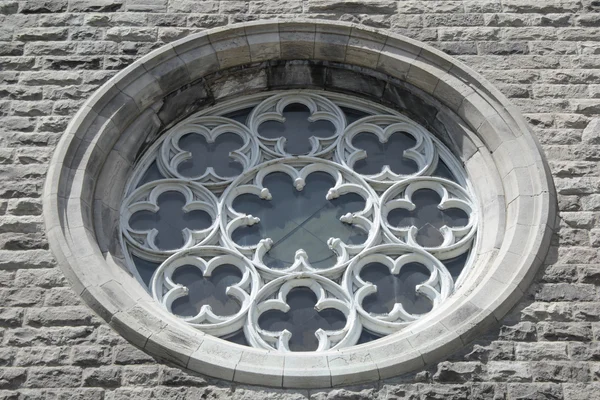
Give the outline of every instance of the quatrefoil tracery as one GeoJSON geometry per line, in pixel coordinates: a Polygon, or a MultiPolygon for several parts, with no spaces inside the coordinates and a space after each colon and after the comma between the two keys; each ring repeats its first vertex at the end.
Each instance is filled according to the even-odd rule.
{"type": "Polygon", "coordinates": [[[429,278],[415,288],[417,292],[430,300],[433,305],[433,309],[437,308],[452,292],[454,285],[452,277],[446,267],[437,259],[425,251],[416,249],[411,246],[396,244],[386,244],[371,248],[362,253],[360,258],[356,258],[351,262],[345,275],[343,283],[346,291],[354,294],[354,299],[363,324],[370,331],[386,335],[399,330],[421,317],[421,315],[413,314],[406,311],[402,303],[396,303],[390,313],[380,314],[368,313],[362,306],[364,299],[378,290],[377,286],[363,279],[360,274],[363,268],[371,263],[377,263],[386,266],[392,275],[398,275],[404,267],[412,263],[417,263],[425,267],[430,273],[429,278]]]}
{"type": "Polygon", "coordinates": [[[161,304],[167,311],[172,312],[172,306],[175,301],[189,294],[188,287],[173,280],[173,275],[181,268],[187,266],[194,266],[200,270],[204,279],[210,278],[215,270],[225,265],[232,265],[241,272],[241,280],[226,289],[226,294],[240,303],[239,312],[232,315],[219,315],[214,313],[210,305],[204,304],[196,315],[181,317],[185,322],[206,332],[218,336],[226,336],[234,333],[243,327],[244,319],[260,285],[260,279],[252,264],[233,252],[220,247],[210,246],[203,246],[189,249],[173,255],[162,264],[153,275],[151,283],[151,291],[155,300],[161,304]]]}
{"type": "Polygon", "coordinates": [[[310,136],[308,140],[311,146],[310,150],[302,155],[317,157],[328,153],[333,149],[346,125],[346,121],[343,111],[331,101],[323,97],[301,93],[292,95],[284,94],[271,97],[256,106],[249,117],[248,126],[258,136],[261,147],[269,158],[293,156],[286,149],[286,140],[285,136],[269,138],[260,135],[260,128],[263,123],[270,121],[274,121],[285,124],[286,120],[284,116],[286,107],[296,104],[306,107],[310,114],[307,122],[327,121],[333,125],[334,131],[331,135],[324,137],[310,136]]]}
{"type": "Polygon", "coordinates": [[[163,142],[158,159],[158,166],[164,176],[201,182],[210,188],[223,187],[239,174],[231,171],[227,174],[220,175],[213,166],[207,164],[201,173],[195,173],[197,168],[193,164],[193,152],[181,147],[181,142],[187,137],[197,135],[203,139],[208,146],[220,144],[227,135],[236,135],[243,142],[239,145],[229,142],[224,145],[231,150],[224,154],[210,154],[210,159],[218,156],[227,158],[240,165],[242,171],[256,164],[260,155],[255,138],[245,125],[228,118],[213,116],[209,117],[205,116],[189,119],[176,126],[170,133],[168,138],[163,142]],[[182,166],[190,167],[191,172],[181,173],[182,166]]]}
{"type": "MultiPolygon", "coordinates": [[[[407,175],[394,172],[389,165],[383,164],[379,172],[363,176],[376,188],[383,188],[401,180],[413,176],[423,176],[431,173],[436,169],[438,161],[437,151],[429,133],[422,127],[405,117],[401,116],[392,116],[378,115],[363,118],[348,126],[342,140],[338,141],[338,150],[336,156],[339,162],[351,169],[355,168],[356,163],[369,158],[368,151],[356,146],[354,141],[359,135],[366,134],[375,135],[384,148],[392,135],[406,132],[410,136],[414,138],[415,142],[413,146],[404,150],[401,155],[396,153],[395,157],[409,159],[416,164],[416,171],[407,175]]],[[[390,151],[386,147],[383,151],[390,151]]]]}
{"type": "Polygon", "coordinates": [[[428,177],[408,179],[392,186],[382,195],[381,202],[383,229],[392,240],[413,246],[423,248],[442,260],[454,258],[468,251],[475,235],[477,224],[477,212],[468,192],[457,184],[442,178],[428,177]],[[442,212],[453,209],[462,211],[468,218],[467,223],[454,226],[443,225],[439,227],[439,232],[443,238],[442,243],[436,246],[421,245],[418,238],[419,232],[419,227],[414,225],[393,226],[389,221],[389,214],[398,209],[413,211],[418,207],[413,201],[413,195],[422,190],[428,190],[436,192],[440,199],[437,209],[442,212]]]}
{"type": "Polygon", "coordinates": [[[308,288],[318,297],[314,308],[317,312],[329,309],[337,310],[345,316],[346,322],[342,329],[332,330],[325,330],[320,328],[314,333],[318,340],[318,346],[317,351],[340,348],[357,342],[361,329],[351,297],[343,291],[341,287],[334,282],[322,276],[304,272],[306,273],[293,273],[276,279],[266,284],[258,293],[256,302],[249,310],[249,324],[245,326],[246,335],[253,346],[269,350],[290,351],[289,344],[291,334],[290,330],[272,331],[261,328],[259,318],[267,311],[276,310],[286,313],[290,311],[290,306],[287,302],[288,294],[295,288],[308,288]]]}
{"type": "Polygon", "coordinates": [[[153,255],[169,255],[180,249],[186,248],[199,244],[207,243],[214,237],[218,223],[218,201],[210,191],[202,186],[179,180],[171,179],[164,179],[145,184],[140,187],[124,200],[121,216],[122,232],[127,243],[140,251],[152,254],[149,258],[154,259],[153,255]],[[156,241],[159,232],[157,228],[148,226],[138,230],[131,226],[132,217],[137,213],[143,212],[156,214],[160,213],[159,198],[169,192],[176,192],[183,196],[185,203],[181,209],[181,214],[190,213],[200,211],[207,214],[211,221],[210,226],[198,229],[190,229],[181,218],[179,226],[174,226],[172,221],[166,222],[174,231],[179,231],[182,236],[182,245],[177,248],[158,248],[156,241]]]}
{"type": "MultiPolygon", "coordinates": [[[[361,102],[358,120],[349,125],[341,108],[331,99],[309,92],[271,95],[255,105],[244,123],[220,116],[193,116],[175,126],[149,151],[132,181],[139,183],[154,159],[163,177],[129,189],[121,211],[121,224],[125,253],[134,269],[132,257],[161,264],[153,275],[149,290],[163,308],[194,328],[221,337],[230,337],[243,328],[245,338],[251,346],[268,350],[289,351],[296,350],[297,337],[290,343],[293,331],[306,336],[321,351],[355,345],[364,329],[373,334],[386,335],[402,329],[437,308],[453,293],[454,280],[442,262],[468,253],[476,236],[477,210],[458,162],[425,129],[402,115],[367,115],[381,112],[367,109],[361,102]],[[141,228],[131,217],[140,212],[158,216],[163,206],[161,195],[175,191],[183,200],[181,225],[168,220],[174,227],[172,236],[181,235],[182,244],[174,250],[157,245],[158,230],[148,222],[141,228]],[[314,311],[308,308],[302,312],[325,322],[323,313],[344,316],[345,322],[326,323],[313,331],[286,329],[283,323],[261,326],[261,315],[296,317],[293,307],[299,292],[315,295],[314,311]],[[407,296],[397,294],[395,303],[376,312],[365,305],[414,266],[420,268],[419,278],[407,290],[430,307],[416,308],[402,303],[407,296]],[[285,118],[291,107],[307,108],[306,121],[294,124],[294,128],[326,124],[332,126],[331,135],[300,135],[297,140],[309,140],[306,155],[292,156],[286,146],[291,120],[285,118]],[[358,173],[357,163],[373,163],[374,157],[355,140],[360,134],[376,137],[381,162],[367,174],[358,173]],[[423,221],[414,214],[420,205],[418,196],[425,191],[434,191],[439,198],[439,203],[424,204],[432,211],[423,221]],[[209,155],[225,163],[236,163],[238,169],[194,162],[208,148],[223,149],[225,144],[225,151],[209,155]],[[187,226],[185,216],[194,212],[207,213],[211,222],[201,226],[187,226]],[[423,243],[421,235],[425,223],[442,237],[441,243],[423,243]],[[313,238],[331,255],[317,263],[310,257],[316,247],[309,244],[313,238]],[[219,303],[213,303],[202,293],[190,293],[193,287],[207,287],[218,292],[219,303]],[[459,184],[444,178],[431,177],[439,165],[447,165],[459,184]],[[451,210],[464,215],[465,223],[439,222],[451,210]],[[262,127],[280,123],[280,134],[264,138],[262,127]],[[370,265],[379,265],[378,284],[368,281],[370,265]],[[395,169],[386,162],[396,156],[404,160],[403,165],[413,168],[395,169]],[[293,235],[301,229],[307,230],[307,240],[286,240],[285,235],[293,235]],[[406,135],[405,147],[390,147],[386,142],[397,138],[406,135]],[[276,176],[284,176],[286,191],[269,183],[276,176]],[[228,271],[232,274],[225,288],[217,278],[228,271]],[[391,224],[389,217],[402,214],[401,223],[391,224]],[[294,205],[306,208],[306,214],[295,215],[294,205]],[[336,225],[344,235],[329,234],[336,225]],[[195,279],[181,280],[182,270],[195,279]],[[351,232],[359,232],[361,240],[352,240],[351,232]],[[282,228],[278,231],[265,231],[262,226],[282,228]],[[351,198],[353,202],[351,206],[344,206],[342,200],[351,198]],[[394,150],[402,154],[383,154],[394,150]],[[248,231],[256,235],[251,241],[248,231]],[[193,140],[195,148],[187,146],[193,140]]],[[[233,108],[217,107],[221,115],[232,115],[233,108]]],[[[239,109],[248,107],[248,100],[239,100],[239,109]]]]}

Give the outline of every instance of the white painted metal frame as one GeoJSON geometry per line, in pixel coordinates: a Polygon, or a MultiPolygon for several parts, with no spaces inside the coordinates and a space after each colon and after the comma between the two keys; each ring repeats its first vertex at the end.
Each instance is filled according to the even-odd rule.
{"type": "Polygon", "coordinates": [[[417,292],[427,297],[436,309],[452,294],[455,285],[452,277],[440,260],[456,257],[469,251],[477,235],[478,211],[465,174],[459,163],[443,145],[424,128],[407,117],[368,103],[344,99],[343,106],[358,109],[370,115],[348,125],[344,113],[336,102],[336,97],[308,91],[287,91],[281,93],[243,98],[190,117],[170,129],[143,157],[131,179],[121,211],[122,244],[131,271],[139,277],[130,254],[162,264],[153,275],[150,287],[153,298],[169,312],[175,300],[187,295],[189,289],[172,281],[172,274],[181,266],[194,265],[207,277],[222,264],[233,265],[241,271],[242,281],[227,289],[227,293],[241,304],[240,310],[232,316],[218,316],[205,304],[196,316],[180,318],[188,325],[216,336],[228,336],[243,328],[248,342],[254,347],[289,352],[290,331],[272,332],[260,328],[258,321],[261,314],[269,310],[288,311],[287,293],[295,287],[309,287],[319,299],[314,309],[334,308],[346,316],[346,326],[338,331],[319,330],[315,333],[319,341],[317,352],[338,349],[356,344],[364,327],[383,336],[402,329],[423,316],[407,313],[399,302],[388,315],[369,314],[362,307],[363,298],[377,291],[376,286],[360,277],[361,269],[370,262],[386,265],[392,274],[399,274],[405,264],[415,262],[424,265],[431,274],[428,280],[416,288],[417,292]],[[353,192],[365,200],[364,210],[344,215],[339,219],[368,233],[366,241],[360,245],[344,243],[340,238],[331,237],[327,243],[338,258],[329,268],[316,268],[310,265],[305,249],[297,249],[293,265],[284,269],[272,269],[262,261],[273,244],[271,238],[264,238],[255,246],[241,246],[234,242],[232,235],[237,228],[260,223],[260,218],[236,212],[232,204],[239,195],[254,195],[265,201],[272,201],[272,195],[263,184],[264,177],[275,172],[287,173],[297,191],[304,190],[308,175],[321,171],[331,176],[335,183],[326,196],[328,201],[353,192]],[[204,210],[211,216],[212,224],[208,228],[196,231],[184,228],[184,244],[179,250],[160,250],[154,243],[157,230],[137,231],[130,227],[129,220],[133,213],[142,210],[156,212],[158,196],[167,191],[177,191],[184,195],[186,202],[183,211],[204,210]],[[412,194],[421,189],[435,190],[440,196],[439,210],[458,208],[469,216],[468,225],[458,228],[442,227],[443,245],[424,249],[416,241],[416,227],[393,227],[387,220],[388,213],[397,208],[413,210],[412,194]],[[229,155],[245,169],[238,177],[220,177],[210,166],[201,176],[187,177],[179,174],[178,165],[193,156],[179,147],[179,140],[186,134],[200,134],[210,143],[223,133],[234,133],[242,138],[243,146],[229,155]],[[352,140],[358,133],[373,133],[383,144],[394,132],[402,132],[414,137],[416,144],[400,156],[415,161],[418,171],[408,176],[396,174],[386,165],[379,174],[361,175],[352,169],[355,162],[366,157],[366,152],[353,146],[352,140]],[[282,112],[289,104],[302,104],[310,110],[309,121],[326,120],[333,124],[336,133],[326,138],[310,137],[311,149],[305,156],[292,156],[285,150],[285,138],[269,139],[259,135],[259,126],[266,121],[286,122],[282,112]],[[153,160],[165,178],[136,187],[153,160]],[[447,179],[431,176],[442,159],[463,186],[447,179]],[[221,116],[254,105],[246,125],[221,116]]]}

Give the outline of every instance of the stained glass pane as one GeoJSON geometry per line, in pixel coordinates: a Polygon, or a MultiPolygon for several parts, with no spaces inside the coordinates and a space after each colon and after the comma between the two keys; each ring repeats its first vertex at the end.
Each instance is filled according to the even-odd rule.
{"type": "Polygon", "coordinates": [[[418,168],[414,161],[403,156],[404,151],[409,149],[415,146],[416,141],[412,136],[402,132],[396,132],[390,136],[386,143],[381,143],[379,139],[376,135],[368,133],[360,133],[353,138],[352,143],[355,147],[366,151],[367,157],[357,161],[354,165],[354,170],[359,173],[366,175],[373,175],[381,172],[385,164],[396,174],[408,175],[417,172],[418,168]]]}
{"type": "Polygon", "coordinates": [[[210,305],[214,314],[223,316],[236,314],[240,309],[239,303],[231,297],[226,294],[227,288],[239,282],[241,278],[241,274],[238,268],[231,265],[222,265],[215,269],[210,277],[204,277],[199,268],[189,265],[178,268],[173,275],[173,281],[188,288],[189,294],[174,301],[171,307],[173,313],[182,316],[195,316],[201,309],[203,305],[210,305]]]}
{"type": "Polygon", "coordinates": [[[439,229],[443,226],[456,227],[466,226],[468,222],[468,215],[462,210],[455,208],[444,210],[438,209],[441,199],[438,193],[429,189],[422,189],[415,192],[412,197],[412,202],[416,205],[415,210],[411,211],[401,208],[394,209],[388,215],[388,220],[391,225],[399,227],[407,227],[414,226],[418,228],[417,239],[417,243],[425,247],[433,247],[440,246],[443,242],[444,238],[439,229]]]}
{"type": "Polygon", "coordinates": [[[434,176],[443,178],[456,182],[456,179],[450,170],[444,162],[440,160],[438,163],[436,170],[434,171],[432,175],[434,176]]]}
{"type": "Polygon", "coordinates": [[[139,274],[147,288],[149,288],[151,280],[153,274],[160,265],[160,264],[145,260],[134,255],[132,255],[132,259],[137,270],[139,274]]]}
{"type": "Polygon", "coordinates": [[[204,136],[197,134],[188,134],[183,136],[179,141],[179,145],[181,149],[192,153],[192,157],[189,159],[180,163],[177,170],[183,175],[187,177],[195,177],[203,174],[210,166],[219,175],[223,177],[230,177],[235,176],[242,172],[242,165],[229,156],[230,152],[234,151],[242,147],[244,143],[242,138],[236,134],[230,133],[225,133],[218,136],[214,142],[208,142],[204,136]]]}
{"type": "Polygon", "coordinates": [[[402,304],[405,310],[412,314],[422,314],[428,312],[432,309],[432,303],[428,298],[416,292],[416,286],[426,281],[430,275],[429,271],[422,265],[417,263],[411,263],[403,266],[399,274],[395,275],[391,274],[389,268],[380,263],[372,263],[365,266],[362,270],[360,275],[363,280],[370,282],[377,286],[377,292],[366,297],[363,302],[363,308],[370,313],[381,314],[388,313],[392,311],[396,303],[402,304]]]}
{"type": "Polygon", "coordinates": [[[319,137],[331,137],[335,132],[335,127],[331,122],[324,120],[318,120],[311,123],[308,119],[311,115],[309,110],[306,106],[299,104],[291,104],[284,108],[283,115],[286,121],[283,123],[276,121],[266,121],[260,125],[258,131],[261,136],[272,139],[282,137],[286,138],[285,150],[291,154],[298,155],[310,153],[311,145],[308,139],[312,136],[319,137]]]}
{"type": "Polygon", "coordinates": [[[338,218],[347,213],[362,210],[365,204],[365,200],[355,194],[349,194],[330,201],[326,199],[327,191],[336,184],[329,174],[319,172],[309,175],[306,181],[306,185],[302,191],[297,191],[293,185],[290,177],[283,173],[274,173],[267,176],[263,183],[270,191],[273,199],[269,201],[251,195],[238,196],[233,204],[234,209],[260,218],[260,223],[249,227],[238,228],[231,237],[235,242],[242,245],[254,245],[264,238],[271,238],[274,244],[265,258],[267,265],[276,268],[285,268],[292,265],[297,250],[302,249],[306,251],[311,265],[317,269],[332,266],[335,262],[336,256],[327,243],[329,238],[336,237],[349,244],[361,243],[366,240],[368,234],[355,226],[342,223],[338,218]]]}
{"type": "Polygon", "coordinates": [[[180,248],[184,243],[183,229],[188,228],[192,230],[199,230],[204,229],[210,226],[212,222],[210,215],[204,211],[196,210],[184,212],[185,198],[181,193],[174,191],[168,191],[161,194],[158,199],[159,210],[155,213],[150,211],[140,211],[133,214],[129,221],[130,226],[135,230],[144,231],[149,231],[152,229],[157,229],[158,233],[154,241],[156,246],[160,249],[167,250],[180,248]]]}
{"type": "Polygon", "coordinates": [[[469,256],[469,252],[468,252],[456,257],[448,260],[444,260],[443,263],[449,271],[455,282],[458,278],[462,272],[467,262],[469,256]]]}
{"type": "Polygon", "coordinates": [[[319,312],[314,308],[317,299],[313,291],[305,287],[296,287],[289,292],[287,296],[287,303],[290,307],[290,311],[283,313],[281,311],[271,310],[262,314],[259,319],[259,325],[262,329],[279,332],[286,329],[292,333],[289,345],[290,350],[295,351],[312,351],[317,349],[319,343],[315,333],[319,328],[326,330],[337,330],[342,329],[345,325],[345,317],[340,311],[332,309],[326,309],[319,312]]]}
{"type": "Polygon", "coordinates": [[[143,175],[137,186],[141,186],[146,183],[152,182],[160,179],[164,179],[164,177],[160,172],[156,161],[155,161],[150,164],[150,165],[146,171],[143,175]]]}
{"type": "Polygon", "coordinates": [[[371,115],[371,114],[355,109],[344,107],[340,107],[342,111],[343,111],[346,118],[346,120],[348,124],[349,125],[364,117],[371,115]]]}
{"type": "Polygon", "coordinates": [[[223,115],[223,117],[229,118],[234,120],[243,124],[246,124],[247,119],[253,109],[253,107],[249,107],[251,108],[247,108],[229,113],[223,115]]]}

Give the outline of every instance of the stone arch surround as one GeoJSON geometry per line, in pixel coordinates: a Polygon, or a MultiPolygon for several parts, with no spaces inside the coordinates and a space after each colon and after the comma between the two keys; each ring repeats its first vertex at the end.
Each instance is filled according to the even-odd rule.
{"type": "Polygon", "coordinates": [[[44,195],[44,211],[51,248],[72,285],[91,307],[127,339],[152,354],[198,372],[239,382],[289,387],[326,387],[389,378],[434,362],[460,348],[500,319],[522,296],[547,251],[554,222],[555,195],[547,167],[536,142],[519,113],[497,90],[474,72],[440,52],[409,39],[347,24],[310,21],[248,23],[190,36],[147,55],[115,76],[87,101],[68,127],[51,163],[44,195]],[[357,93],[414,113],[420,108],[399,104],[399,99],[411,98],[427,105],[436,118],[427,124],[463,161],[479,197],[487,225],[482,226],[484,239],[478,245],[478,262],[468,284],[449,302],[432,326],[418,326],[375,344],[333,354],[308,357],[297,355],[266,355],[245,348],[241,350],[187,328],[159,312],[119,265],[119,255],[110,239],[122,193],[121,187],[135,158],[158,132],[197,109],[235,94],[235,88],[258,91],[277,88],[277,68],[298,77],[297,85],[313,84],[329,90],[357,93]],[[255,366],[258,356],[266,360],[261,369],[255,366]],[[368,83],[348,88],[349,81],[368,83]],[[399,97],[399,89],[413,94],[399,97]],[[200,96],[203,87],[209,96],[200,96]],[[351,75],[357,80],[339,78],[351,75]],[[313,376],[304,373],[309,366],[313,376]],[[372,89],[382,87],[380,94],[372,89]],[[193,107],[182,107],[181,101],[193,107]]]}

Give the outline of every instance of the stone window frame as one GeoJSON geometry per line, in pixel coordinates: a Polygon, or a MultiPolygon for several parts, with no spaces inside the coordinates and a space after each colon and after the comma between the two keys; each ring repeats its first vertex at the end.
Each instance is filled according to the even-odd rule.
{"type": "Polygon", "coordinates": [[[480,75],[441,52],[409,38],[352,24],[313,20],[273,21],[245,23],[213,29],[178,40],[146,55],[110,79],[84,105],[69,124],[58,145],[50,165],[43,195],[44,215],[49,243],[58,263],[76,291],[90,307],[133,344],[155,356],[199,373],[237,382],[278,387],[318,388],[354,384],[401,375],[446,357],[495,325],[521,298],[548,252],[556,215],[556,197],[549,169],[538,143],[518,109],[480,75]],[[137,156],[146,144],[153,142],[164,120],[177,121],[179,111],[193,102],[183,88],[211,74],[245,65],[280,60],[311,60],[341,63],[409,84],[444,107],[450,132],[445,141],[464,165],[479,202],[480,239],[474,249],[477,258],[463,284],[451,298],[434,313],[398,333],[363,345],[322,353],[280,353],[259,350],[230,343],[193,330],[161,310],[123,266],[118,249],[118,217],[124,187],[137,156]]]}

